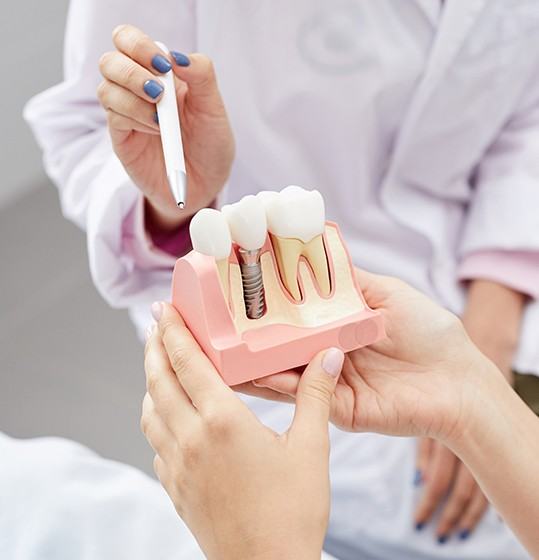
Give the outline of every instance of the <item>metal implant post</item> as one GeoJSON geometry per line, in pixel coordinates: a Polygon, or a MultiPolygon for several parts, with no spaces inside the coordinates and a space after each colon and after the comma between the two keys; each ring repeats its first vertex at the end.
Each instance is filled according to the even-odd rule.
{"type": "Polygon", "coordinates": [[[264,315],[266,309],[265,296],[260,257],[262,249],[250,250],[239,248],[238,252],[240,257],[240,266],[243,285],[243,292],[247,318],[258,319],[264,315]]]}

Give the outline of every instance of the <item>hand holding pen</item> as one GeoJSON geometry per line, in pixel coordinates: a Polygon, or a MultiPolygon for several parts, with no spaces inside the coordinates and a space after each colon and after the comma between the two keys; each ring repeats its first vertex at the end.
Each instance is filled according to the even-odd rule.
{"type": "Polygon", "coordinates": [[[113,30],[113,41],[117,50],[103,54],[99,63],[104,79],[98,89],[99,100],[107,112],[108,125],[114,150],[129,175],[146,199],[146,216],[156,230],[173,231],[200,209],[211,204],[227,180],[234,156],[234,140],[221,96],[219,92],[212,63],[206,56],[199,54],[186,55],[173,51],[168,55],[149,37],[132,25],[122,25],[113,30]],[[182,125],[181,133],[187,178],[186,192],[187,206],[180,210],[172,194],[166,166],[157,114],[157,106],[164,94],[164,79],[169,73],[173,75],[180,121],[182,125]]]}

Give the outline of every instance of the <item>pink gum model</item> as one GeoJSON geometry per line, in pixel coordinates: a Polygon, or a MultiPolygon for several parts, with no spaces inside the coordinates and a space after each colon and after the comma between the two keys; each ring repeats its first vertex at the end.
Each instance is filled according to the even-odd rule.
{"type": "MultiPolygon", "coordinates": [[[[380,313],[369,308],[366,304],[356,279],[353,266],[347,251],[349,269],[357,292],[365,307],[344,318],[316,327],[303,327],[279,323],[254,328],[241,333],[237,331],[228,303],[224,297],[218,272],[214,258],[192,251],[177,261],[174,270],[172,286],[172,301],[203,350],[215,366],[227,384],[234,385],[275,373],[305,365],[320,351],[330,347],[337,347],[346,352],[371,344],[385,337],[383,322],[380,313]]],[[[271,243],[268,238],[262,252],[270,251],[277,267],[271,243]]],[[[326,226],[335,228],[342,243],[342,238],[336,224],[327,222],[326,226]]],[[[233,250],[228,262],[238,264],[233,250]]],[[[330,272],[333,279],[332,259],[328,258],[330,272]]]]}

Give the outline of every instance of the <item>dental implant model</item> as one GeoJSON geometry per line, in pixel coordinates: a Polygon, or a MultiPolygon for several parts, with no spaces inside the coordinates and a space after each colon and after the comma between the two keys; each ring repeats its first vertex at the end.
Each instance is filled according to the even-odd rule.
{"type": "Polygon", "coordinates": [[[189,228],[192,245],[194,250],[201,254],[214,257],[222,285],[223,291],[226,299],[228,297],[229,283],[229,264],[228,260],[232,245],[230,231],[227,222],[222,213],[217,210],[209,208],[204,208],[197,213],[192,219],[189,228]]]}
{"type": "Polygon", "coordinates": [[[249,195],[234,204],[224,206],[222,210],[203,209],[192,218],[190,229],[193,251],[178,260],[174,270],[171,300],[202,348],[227,383],[233,385],[304,365],[318,352],[331,346],[339,347],[346,352],[374,343],[385,336],[381,314],[367,307],[357,282],[353,265],[337,226],[325,220],[324,200],[318,191],[310,191],[291,185],[280,192],[264,191],[255,196],[249,195]]]}
{"type": "Polygon", "coordinates": [[[225,205],[221,210],[227,219],[233,241],[238,245],[238,249],[246,314],[249,319],[258,319],[263,316],[266,309],[263,279],[260,257],[267,236],[266,213],[262,202],[253,195],[248,195],[235,204],[225,205]]]}

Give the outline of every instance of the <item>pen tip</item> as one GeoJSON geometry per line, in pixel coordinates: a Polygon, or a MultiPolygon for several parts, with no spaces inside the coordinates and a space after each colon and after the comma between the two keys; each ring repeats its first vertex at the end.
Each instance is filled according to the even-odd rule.
{"type": "Polygon", "coordinates": [[[181,201],[177,203],[177,206],[181,209],[183,209],[185,207],[185,203],[182,201],[181,201]]]}

